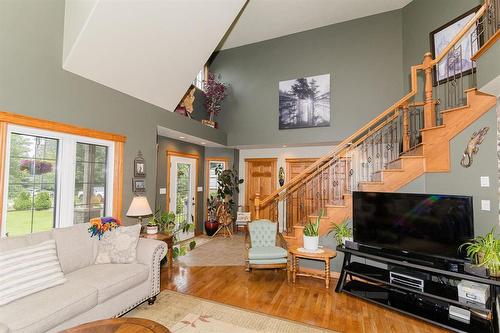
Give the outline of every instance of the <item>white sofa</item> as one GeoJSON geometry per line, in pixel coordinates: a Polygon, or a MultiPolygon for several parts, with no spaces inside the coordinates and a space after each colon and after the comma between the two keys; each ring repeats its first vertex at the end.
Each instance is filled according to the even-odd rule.
{"type": "Polygon", "coordinates": [[[25,236],[0,239],[0,252],[33,245],[52,238],[56,240],[57,252],[62,269],[67,280],[64,284],[41,291],[14,301],[0,307],[0,333],[37,332],[55,332],[87,322],[119,316],[147,300],[152,304],[160,290],[160,262],[167,252],[165,242],[140,238],[137,247],[137,264],[94,264],[97,251],[97,237],[91,238],[87,230],[90,224],[80,224],[72,227],[56,229],[48,232],[36,233],[25,236]]]}

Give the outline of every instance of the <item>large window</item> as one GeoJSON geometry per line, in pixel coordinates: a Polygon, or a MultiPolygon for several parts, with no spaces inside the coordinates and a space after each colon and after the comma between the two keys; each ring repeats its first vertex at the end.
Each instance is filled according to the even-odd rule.
{"type": "Polygon", "coordinates": [[[199,90],[204,91],[204,82],[206,81],[207,77],[207,66],[205,65],[199,72],[196,77],[194,81],[193,80],[193,85],[199,89],[199,90]]]}
{"type": "Polygon", "coordinates": [[[18,126],[10,125],[7,132],[7,143],[5,176],[6,182],[3,195],[2,236],[11,236],[27,234],[89,221],[90,218],[112,214],[113,155],[114,151],[113,142],[18,126]]]}

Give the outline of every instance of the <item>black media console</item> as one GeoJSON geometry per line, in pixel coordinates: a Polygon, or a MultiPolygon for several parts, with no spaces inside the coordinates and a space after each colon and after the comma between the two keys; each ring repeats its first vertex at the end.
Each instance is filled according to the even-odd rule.
{"type": "Polygon", "coordinates": [[[335,292],[343,292],[420,319],[456,332],[489,333],[498,333],[498,310],[495,302],[497,293],[500,288],[500,279],[479,277],[459,271],[451,271],[439,265],[435,266],[430,266],[408,260],[393,257],[369,248],[362,248],[355,250],[339,246],[336,250],[344,253],[343,265],[338,283],[335,292]],[[369,259],[401,270],[412,271],[417,274],[429,276],[425,283],[423,291],[390,282],[390,270],[376,267],[353,261],[351,256],[369,259]],[[461,280],[466,280],[490,285],[490,297],[486,305],[468,304],[459,301],[456,283],[461,280]],[[448,317],[448,308],[453,305],[471,311],[470,323],[465,323],[448,317]]]}

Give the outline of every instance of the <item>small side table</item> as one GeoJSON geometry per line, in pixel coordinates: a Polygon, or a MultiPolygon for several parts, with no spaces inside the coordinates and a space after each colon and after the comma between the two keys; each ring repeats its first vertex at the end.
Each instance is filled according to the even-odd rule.
{"type": "Polygon", "coordinates": [[[167,265],[170,270],[173,266],[173,248],[174,244],[173,235],[160,232],[156,234],[150,234],[142,233],[141,232],[140,237],[145,238],[154,239],[166,242],[168,250],[167,255],[167,265]]]}
{"type": "Polygon", "coordinates": [[[325,287],[329,289],[330,281],[330,260],[337,256],[336,251],[326,248],[322,248],[323,252],[319,253],[301,252],[298,247],[293,247],[288,250],[292,258],[291,263],[291,267],[287,268],[291,270],[292,277],[292,281],[294,284],[296,280],[296,276],[301,276],[312,277],[321,279],[325,280],[325,287]],[[324,274],[317,274],[302,272],[299,269],[299,259],[309,259],[321,261],[325,262],[325,269],[324,274]]]}

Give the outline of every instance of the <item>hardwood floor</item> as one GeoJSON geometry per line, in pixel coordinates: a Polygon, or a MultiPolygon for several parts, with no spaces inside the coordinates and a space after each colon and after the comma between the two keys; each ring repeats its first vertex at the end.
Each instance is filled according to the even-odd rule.
{"type": "MultiPolygon", "coordinates": [[[[263,270],[255,270],[250,273],[244,271],[244,267],[234,266],[222,267],[175,267],[171,270],[164,268],[161,273],[161,290],[167,289],[242,308],[322,327],[341,332],[369,333],[374,332],[387,333],[391,332],[396,333],[430,333],[447,332],[437,327],[426,323],[397,313],[344,294],[336,294],[332,288],[328,290],[324,288],[324,282],[310,278],[298,277],[295,285],[286,283],[286,275],[285,271],[263,270]]],[[[333,280],[331,285],[335,286],[337,281],[333,280]]]]}

